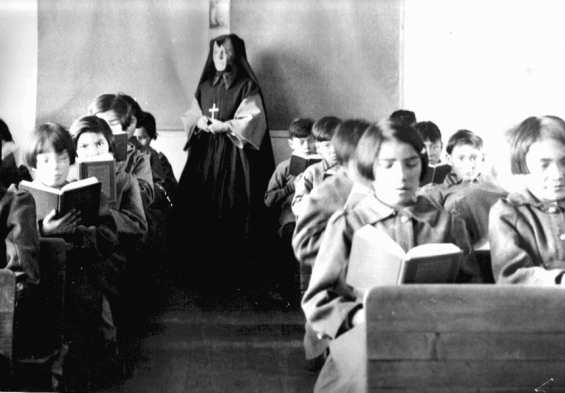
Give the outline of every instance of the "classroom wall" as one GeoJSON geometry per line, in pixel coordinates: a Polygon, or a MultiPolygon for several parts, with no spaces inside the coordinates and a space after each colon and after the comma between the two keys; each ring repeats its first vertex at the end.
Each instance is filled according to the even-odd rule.
{"type": "Polygon", "coordinates": [[[506,159],[502,139],[503,132],[526,117],[549,114],[565,117],[565,101],[562,96],[565,89],[565,27],[562,19],[565,14],[565,2],[558,0],[491,0],[487,1],[465,0],[404,0],[404,37],[403,106],[415,111],[419,120],[433,120],[440,128],[446,141],[457,129],[468,128],[484,138],[487,160],[491,163],[506,159]]]}
{"type": "Polygon", "coordinates": [[[20,143],[28,131],[32,129],[35,123],[37,84],[37,0],[1,0],[0,6],[0,116],[8,125],[16,143],[20,143]]]}
{"type": "MultiPolygon", "coordinates": [[[[338,115],[380,117],[389,113],[396,105],[414,110],[420,120],[432,120],[440,126],[445,140],[459,128],[469,128],[484,138],[490,158],[500,156],[498,140],[504,130],[528,116],[548,113],[565,116],[562,95],[565,82],[565,48],[559,44],[565,36],[565,26],[560,19],[564,13],[565,3],[559,0],[514,0],[509,8],[507,0],[480,2],[469,0],[405,0],[367,1],[337,0],[300,2],[287,0],[232,0],[232,31],[245,38],[250,61],[265,91],[277,161],[288,155],[285,130],[292,117],[308,115],[319,117],[328,113],[336,102],[345,102],[338,115]],[[387,64],[390,72],[395,59],[372,49],[377,45],[386,46],[387,42],[398,51],[398,70],[386,80],[391,92],[380,95],[375,80],[387,64]],[[359,69],[365,77],[353,77],[359,69]],[[373,101],[382,100],[381,104],[373,106],[373,101]]],[[[167,60],[150,59],[146,64],[136,56],[152,54],[137,44],[126,53],[137,60],[127,64],[125,77],[116,77],[118,61],[113,60],[109,79],[101,84],[93,70],[104,70],[103,64],[80,63],[68,49],[83,41],[73,38],[74,30],[66,27],[55,58],[63,66],[61,76],[48,67],[55,62],[37,50],[50,35],[45,33],[46,26],[103,27],[97,34],[108,42],[118,21],[116,7],[94,7],[100,0],[71,1],[49,0],[59,16],[43,25],[38,22],[39,1],[45,11],[45,0],[2,0],[0,7],[0,115],[12,129],[18,143],[33,126],[37,104],[38,119],[63,120],[67,125],[98,93],[123,90],[137,97],[147,110],[156,112],[160,136],[154,145],[166,153],[179,176],[185,160],[182,150],[184,140],[179,116],[189,105],[208,49],[207,0],[180,1],[132,0],[124,2],[146,22],[150,22],[148,10],[155,10],[161,21],[171,17],[171,24],[159,34],[153,26],[140,34],[132,22],[125,23],[128,37],[163,46],[158,53],[167,60]],[[73,19],[66,8],[89,5],[94,15],[73,19]],[[165,75],[170,76],[169,82],[156,84],[159,95],[146,93],[150,82],[158,81],[165,75]],[[182,94],[182,98],[171,103],[167,91],[182,94]],[[81,89],[81,93],[70,92],[71,85],[81,89]],[[104,22],[104,14],[108,9],[110,22],[104,22]],[[191,72],[182,62],[191,62],[191,72]],[[197,35],[193,29],[206,31],[197,35]],[[127,81],[123,88],[117,81],[127,81]],[[64,98],[53,99],[51,93],[64,98]],[[65,75],[72,79],[60,80],[65,75]]],[[[100,57],[112,48],[98,43],[94,49],[100,57]]]]}

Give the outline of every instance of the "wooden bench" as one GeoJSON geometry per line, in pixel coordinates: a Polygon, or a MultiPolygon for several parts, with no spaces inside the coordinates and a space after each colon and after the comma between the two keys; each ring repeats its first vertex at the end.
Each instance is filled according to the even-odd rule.
{"type": "Polygon", "coordinates": [[[16,285],[14,273],[8,269],[0,269],[0,390],[8,383],[8,377],[13,355],[13,326],[15,307],[15,295],[16,285]]]}
{"type": "Polygon", "coordinates": [[[399,286],[373,288],[365,299],[367,322],[368,391],[393,393],[433,393],[535,392],[536,387],[549,392],[565,391],[565,289],[557,287],[545,287],[498,285],[403,285],[399,286]]]}

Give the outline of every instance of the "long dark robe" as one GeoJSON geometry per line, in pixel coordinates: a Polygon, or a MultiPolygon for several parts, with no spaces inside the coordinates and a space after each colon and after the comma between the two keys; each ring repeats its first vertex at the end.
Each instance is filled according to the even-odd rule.
{"type": "Polygon", "coordinates": [[[253,279],[257,272],[257,260],[267,246],[264,236],[267,217],[263,199],[270,176],[274,168],[273,155],[260,92],[255,82],[241,71],[231,80],[221,77],[213,77],[201,83],[196,92],[193,108],[197,113],[212,117],[210,110],[215,104],[219,111],[214,113],[214,118],[223,121],[230,121],[230,132],[217,134],[199,130],[192,126],[192,134],[187,144],[188,158],[179,183],[179,196],[178,201],[181,223],[181,238],[187,241],[182,247],[191,250],[189,255],[197,255],[190,265],[190,274],[202,285],[216,285],[224,287],[238,287],[253,279]]]}

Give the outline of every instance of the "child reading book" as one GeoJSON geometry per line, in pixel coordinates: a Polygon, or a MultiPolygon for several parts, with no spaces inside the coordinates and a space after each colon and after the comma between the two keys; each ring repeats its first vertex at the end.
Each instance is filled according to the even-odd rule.
{"type": "Polygon", "coordinates": [[[427,157],[423,141],[410,127],[402,123],[384,120],[369,127],[360,139],[356,152],[359,173],[366,179],[372,181],[375,192],[368,195],[353,208],[338,211],[329,219],[314,266],[310,283],[301,304],[308,322],[319,336],[330,340],[330,354],[320,374],[315,387],[316,392],[364,391],[366,354],[363,300],[357,296],[357,290],[346,283],[352,237],[355,231],[368,224],[383,231],[406,251],[418,245],[428,243],[453,243],[463,250],[458,282],[472,281],[479,275],[474,259],[468,258],[472,251],[464,223],[457,215],[438,209],[425,198],[416,196],[416,192],[427,167],[427,157]]]}
{"type": "Polygon", "coordinates": [[[155,197],[152,173],[149,154],[144,153],[136,149],[137,139],[133,137],[133,133],[137,119],[134,114],[134,109],[122,93],[116,95],[112,94],[104,94],[96,98],[89,106],[88,111],[90,115],[94,115],[106,121],[110,127],[112,131],[117,132],[129,131],[133,126],[132,134],[129,138],[127,155],[125,161],[117,161],[117,166],[126,172],[134,175],[139,184],[144,209],[146,208],[154,201],[155,197]]]}
{"type": "MultiPolygon", "coordinates": [[[[364,120],[349,119],[342,122],[337,128],[332,140],[332,144],[335,150],[339,167],[335,175],[329,178],[313,189],[306,201],[304,212],[298,219],[292,243],[294,252],[299,263],[300,273],[300,291],[302,296],[307,287],[310,279],[312,267],[316,258],[324,231],[328,221],[332,214],[346,206],[351,208],[361,199],[370,192],[372,185],[359,175],[355,153],[358,142],[365,130],[369,127],[370,123],[364,120]]],[[[311,360],[308,369],[313,370],[319,369],[325,360],[325,351],[327,347],[327,340],[319,340],[307,323],[304,341],[306,359],[311,360]]]]}
{"type": "Polygon", "coordinates": [[[447,149],[447,160],[451,166],[451,172],[445,178],[443,183],[429,188],[424,187],[420,192],[442,208],[449,210],[460,195],[464,195],[466,188],[472,183],[476,183],[482,181],[482,172],[484,159],[483,146],[483,140],[479,136],[468,130],[459,130],[449,138],[447,149]]]}
{"type": "MultiPolygon", "coordinates": [[[[92,388],[94,382],[91,377],[95,370],[100,370],[102,362],[108,364],[108,360],[102,354],[115,354],[117,336],[113,321],[109,300],[117,296],[117,276],[120,269],[113,255],[118,244],[116,224],[105,199],[101,197],[97,222],[87,227],[81,224],[80,211],[71,211],[58,218],[55,209],[42,220],[36,223],[41,236],[50,237],[62,237],[68,244],[66,269],[65,308],[65,339],[69,346],[69,356],[65,361],[66,374],[73,375],[73,389],[80,390],[92,388]]],[[[75,148],[69,132],[58,124],[46,123],[38,125],[29,135],[23,148],[23,158],[25,163],[35,175],[34,181],[53,188],[60,188],[66,185],[70,167],[75,161],[75,148]]]]}
{"type": "Polygon", "coordinates": [[[443,147],[441,132],[440,131],[436,124],[430,121],[424,121],[416,123],[415,128],[425,144],[428,157],[428,168],[426,171],[426,175],[420,183],[420,187],[430,184],[442,184],[447,174],[451,172],[451,167],[447,164],[441,162],[441,154],[443,147]]]}
{"type": "Polygon", "coordinates": [[[494,277],[497,283],[504,284],[544,285],[546,286],[565,285],[563,278],[565,274],[565,223],[565,120],[555,116],[528,117],[509,131],[510,157],[512,174],[525,178],[523,189],[511,192],[508,196],[499,200],[491,209],[489,219],[489,233],[494,277]]]}
{"type": "Polygon", "coordinates": [[[322,157],[322,161],[308,167],[301,176],[296,179],[295,193],[292,203],[292,209],[296,217],[299,217],[303,210],[304,206],[304,200],[314,187],[320,184],[325,178],[334,174],[336,169],[337,161],[336,155],[331,140],[335,132],[336,128],[342,121],[334,116],[328,116],[320,119],[313,124],[312,132],[315,142],[317,153],[322,157]]]}

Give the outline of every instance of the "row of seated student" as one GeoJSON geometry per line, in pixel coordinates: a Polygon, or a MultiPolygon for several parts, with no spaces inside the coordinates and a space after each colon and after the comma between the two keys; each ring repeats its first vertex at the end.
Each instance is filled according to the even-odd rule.
{"type": "MultiPolygon", "coordinates": [[[[16,271],[19,298],[22,291],[33,294],[33,288],[39,281],[41,267],[37,261],[39,237],[61,237],[67,242],[64,318],[64,343],[53,366],[54,388],[75,391],[89,390],[124,377],[125,343],[134,342],[132,334],[143,315],[132,315],[132,310],[140,310],[133,302],[143,293],[152,293],[145,285],[150,274],[145,271],[150,263],[158,265],[169,257],[164,254],[158,254],[147,240],[148,233],[162,234],[170,217],[171,200],[176,182],[166,159],[150,147],[150,140],[157,138],[154,118],[148,113],[133,109],[132,98],[123,94],[107,94],[99,97],[89,106],[89,115],[76,119],[68,130],[59,124],[51,123],[40,124],[29,134],[23,147],[22,157],[35,182],[54,188],[60,188],[77,177],[71,170],[76,160],[115,152],[114,131],[128,131],[129,141],[125,160],[116,162],[116,199],[110,204],[102,193],[97,225],[87,227],[81,224],[80,211],[72,211],[59,218],[54,210],[42,220],[37,220],[34,199],[27,191],[19,190],[12,184],[8,190],[3,186],[7,221],[5,224],[7,267],[16,271]],[[152,168],[157,171],[155,186],[152,168]],[[122,352],[118,351],[118,336],[122,352]]],[[[23,326],[17,315],[25,315],[20,306],[16,312],[16,327],[23,326]]],[[[19,336],[24,330],[14,332],[14,342],[24,342],[19,336]]],[[[168,252],[168,248],[162,246],[161,251],[168,252]]],[[[30,300],[34,296],[23,296],[30,300]]]]}
{"type": "MultiPolygon", "coordinates": [[[[507,132],[510,154],[511,179],[508,183],[494,167],[489,173],[480,174],[484,158],[482,138],[467,130],[458,131],[449,139],[447,149],[450,171],[440,184],[428,185],[422,183],[427,171],[438,165],[437,157],[429,157],[432,149],[425,147],[442,140],[438,129],[429,133],[436,125],[416,123],[415,114],[411,120],[391,117],[371,125],[363,120],[346,120],[337,124],[331,139],[339,164],[330,176],[315,185],[300,202],[304,204],[297,215],[292,243],[297,262],[312,267],[312,273],[303,284],[302,308],[306,317],[305,353],[313,370],[321,370],[315,388],[315,392],[363,392],[366,352],[364,346],[365,316],[359,291],[345,282],[353,233],[367,224],[381,229],[406,250],[420,244],[433,243],[453,243],[463,250],[456,283],[482,283],[563,285],[565,224],[565,122],[558,117],[550,116],[528,118],[507,132]],[[486,265],[481,264],[474,250],[490,243],[490,254],[486,265]]],[[[283,183],[298,180],[288,177],[276,183],[285,188],[286,206],[293,187],[283,183]]]]}

